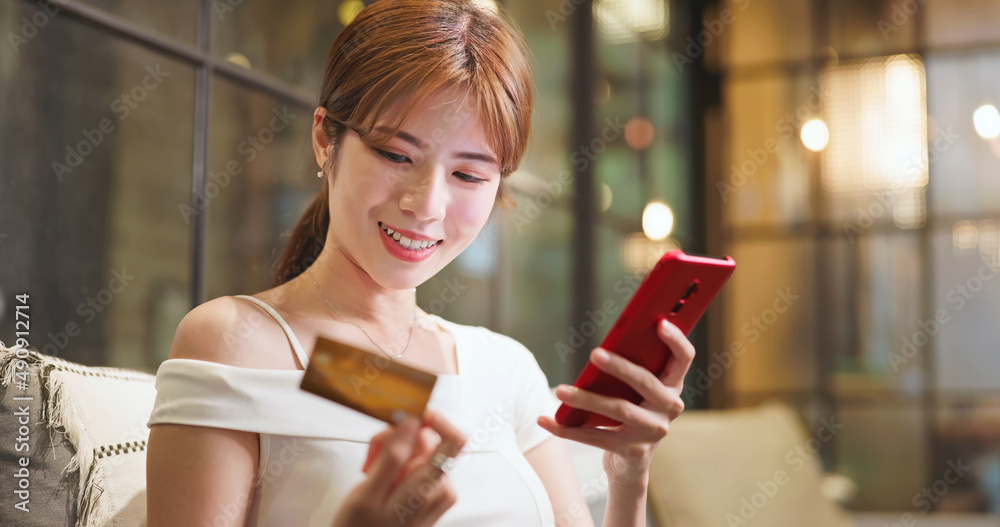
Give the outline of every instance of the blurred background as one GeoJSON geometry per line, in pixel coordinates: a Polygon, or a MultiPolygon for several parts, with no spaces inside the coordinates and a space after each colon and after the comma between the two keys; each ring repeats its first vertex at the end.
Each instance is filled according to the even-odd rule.
{"type": "MultiPolygon", "coordinates": [[[[1000,278],[1000,125],[1000,0],[509,0],[495,4],[510,14],[524,33],[535,60],[537,99],[530,150],[511,182],[518,208],[495,214],[476,242],[438,276],[417,288],[420,307],[451,320],[509,334],[532,349],[552,385],[571,382],[659,255],[671,248],[737,260],[737,271],[692,337],[699,352],[684,393],[690,409],[736,409],[776,400],[793,407],[807,431],[833,419],[844,427],[817,451],[824,469],[850,478],[857,490],[846,506],[858,511],[921,511],[914,496],[939,481],[956,459],[972,468],[929,501],[933,511],[1000,513],[1000,278]]],[[[334,37],[366,3],[361,1],[227,0],[44,2],[0,0],[0,341],[15,341],[15,305],[30,305],[32,343],[44,353],[77,362],[154,371],[167,355],[176,325],[191,308],[213,297],[266,290],[289,231],[319,187],[308,134],[323,61],[334,37]]]]}

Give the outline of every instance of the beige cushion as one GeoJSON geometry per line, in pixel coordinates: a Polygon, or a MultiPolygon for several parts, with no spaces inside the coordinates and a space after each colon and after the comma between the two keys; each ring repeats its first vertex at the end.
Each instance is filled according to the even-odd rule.
{"type": "MultiPolygon", "coordinates": [[[[816,437],[831,437],[830,432],[807,436],[794,412],[784,405],[769,404],[758,408],[720,411],[687,411],[673,423],[668,437],[661,442],[651,466],[649,493],[650,505],[661,527],[729,527],[747,525],[775,527],[844,527],[854,525],[849,516],[820,494],[821,471],[819,457],[809,454],[810,440],[816,437]]],[[[837,423],[831,423],[828,428],[835,429],[837,423]]]]}
{"type": "MultiPolygon", "coordinates": [[[[149,432],[146,422],[151,412],[156,393],[154,376],[143,372],[105,367],[89,367],[38,353],[32,349],[25,359],[38,373],[31,381],[38,384],[42,398],[30,402],[32,406],[38,409],[45,427],[74,454],[61,472],[36,472],[32,477],[31,486],[42,483],[39,478],[50,478],[49,486],[59,484],[66,478],[80,483],[73,496],[66,496],[75,502],[76,527],[142,526],[146,524],[145,450],[149,432]]],[[[7,349],[0,342],[0,384],[6,392],[20,393],[18,385],[18,369],[13,350],[7,349]]],[[[2,516],[0,512],[0,525],[7,525],[2,516]]],[[[40,443],[44,440],[42,436],[33,439],[40,443]]],[[[13,468],[5,467],[5,472],[13,472],[13,468]]]]}

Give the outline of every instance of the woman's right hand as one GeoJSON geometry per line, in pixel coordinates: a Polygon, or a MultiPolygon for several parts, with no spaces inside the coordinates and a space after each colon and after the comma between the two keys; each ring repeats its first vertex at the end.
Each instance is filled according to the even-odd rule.
{"type": "Polygon", "coordinates": [[[334,527],[432,526],[456,501],[456,494],[447,475],[438,468],[431,465],[431,457],[438,452],[450,457],[457,456],[466,442],[464,435],[441,415],[429,410],[422,421],[410,416],[373,437],[370,444],[370,453],[374,458],[366,479],[347,495],[334,521],[334,527]]]}

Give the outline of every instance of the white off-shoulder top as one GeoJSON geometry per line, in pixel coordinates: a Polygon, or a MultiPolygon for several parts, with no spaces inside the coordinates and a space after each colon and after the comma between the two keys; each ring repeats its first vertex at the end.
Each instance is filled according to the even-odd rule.
{"type": "MultiPolygon", "coordinates": [[[[300,389],[304,371],[255,369],[189,359],[168,359],[159,366],[156,376],[157,397],[147,425],[170,423],[211,427],[260,433],[259,471],[251,503],[220,508],[219,516],[236,515],[239,507],[250,507],[248,525],[329,527],[345,496],[367,476],[361,471],[371,437],[387,428],[384,422],[300,389]]],[[[558,405],[533,354],[516,340],[479,326],[462,325],[431,315],[455,340],[458,365],[458,375],[439,374],[428,407],[438,410],[469,438],[450,475],[458,500],[436,524],[442,527],[551,526],[555,524],[552,507],[544,487],[523,454],[553,436],[535,423],[538,415],[553,415],[558,405]]],[[[240,295],[266,311],[284,330],[295,354],[304,366],[309,358],[285,321],[269,306],[255,297],[240,295]]]]}

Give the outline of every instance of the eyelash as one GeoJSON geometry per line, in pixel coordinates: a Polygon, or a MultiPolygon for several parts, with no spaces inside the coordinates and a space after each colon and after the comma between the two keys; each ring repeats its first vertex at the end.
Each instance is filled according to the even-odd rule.
{"type": "MultiPolygon", "coordinates": [[[[406,156],[374,148],[377,153],[390,162],[399,164],[406,161],[395,159],[390,156],[397,156],[400,158],[407,159],[406,156]]],[[[475,184],[481,184],[486,182],[486,180],[465,174],[460,172],[455,172],[460,175],[459,179],[463,181],[475,184]]]]}

